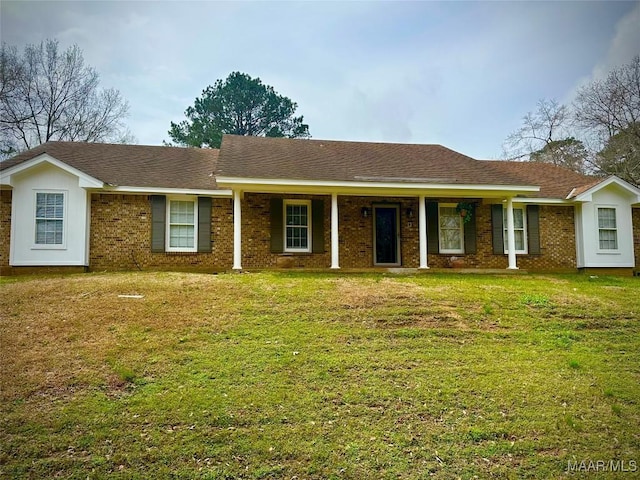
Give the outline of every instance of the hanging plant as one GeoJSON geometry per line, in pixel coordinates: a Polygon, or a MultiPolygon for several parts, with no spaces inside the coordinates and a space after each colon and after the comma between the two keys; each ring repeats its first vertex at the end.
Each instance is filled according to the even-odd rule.
{"type": "Polygon", "coordinates": [[[472,218],[474,206],[473,204],[465,202],[459,202],[456,207],[456,211],[458,212],[463,219],[463,223],[468,223],[472,218]]]}

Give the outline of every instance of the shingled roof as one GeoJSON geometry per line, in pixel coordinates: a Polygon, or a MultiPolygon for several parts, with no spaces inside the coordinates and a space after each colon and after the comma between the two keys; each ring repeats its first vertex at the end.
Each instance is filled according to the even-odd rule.
{"type": "Polygon", "coordinates": [[[493,161],[482,161],[499,174],[502,172],[518,178],[525,184],[533,184],[540,187],[540,191],[533,196],[544,198],[567,198],[571,193],[579,190],[591,188],[601,182],[604,178],[580,174],[569,169],[545,163],[533,162],[493,161]]]}
{"type": "Polygon", "coordinates": [[[105,183],[114,186],[123,186],[212,190],[217,188],[214,174],[219,151],[215,149],[183,148],[174,147],[72,142],[48,142],[0,163],[0,172],[44,153],[105,183]]]}
{"type": "Polygon", "coordinates": [[[497,172],[481,162],[440,145],[429,145],[293,139],[248,137],[224,135],[222,143],[216,176],[240,178],[375,182],[401,182],[445,184],[492,185],[537,185],[534,183],[522,183],[521,179],[506,172],[497,172]]]}
{"type": "Polygon", "coordinates": [[[582,175],[554,165],[539,163],[477,160],[440,145],[429,145],[270,138],[224,135],[221,150],[156,146],[65,142],[49,142],[0,163],[0,172],[45,153],[111,186],[212,190],[217,188],[216,176],[236,178],[359,182],[424,183],[448,185],[477,185],[540,186],[540,192],[531,194],[537,197],[565,199],[572,192],[582,191],[599,183],[601,179],[592,176],[582,175]]]}

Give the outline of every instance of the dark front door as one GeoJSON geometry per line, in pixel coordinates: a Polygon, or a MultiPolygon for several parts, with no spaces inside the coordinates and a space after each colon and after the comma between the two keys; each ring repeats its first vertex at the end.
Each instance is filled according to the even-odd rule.
{"type": "Polygon", "coordinates": [[[398,206],[374,206],[374,256],[374,264],[379,265],[399,265],[399,218],[399,210],[398,206]]]}

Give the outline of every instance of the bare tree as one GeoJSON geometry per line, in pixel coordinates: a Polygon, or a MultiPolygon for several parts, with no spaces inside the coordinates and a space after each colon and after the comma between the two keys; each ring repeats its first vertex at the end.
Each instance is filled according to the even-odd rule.
{"type": "Polygon", "coordinates": [[[542,100],[538,101],[536,111],[527,113],[523,118],[523,123],[520,128],[508,136],[503,145],[504,156],[511,160],[525,160],[549,163],[569,168],[581,172],[585,169],[586,150],[581,141],[576,139],[571,135],[572,117],[568,107],[553,100],[542,100]]]}
{"type": "Polygon", "coordinates": [[[85,66],[82,52],[76,44],[60,53],[57,40],[48,40],[40,45],[30,45],[25,48],[23,55],[18,54],[17,48],[3,44],[0,56],[0,151],[6,156],[51,140],[94,142],[118,141],[124,136],[131,137],[122,120],[128,115],[128,104],[116,89],[99,89],[99,76],[93,68],[85,66]]]}
{"type": "Polygon", "coordinates": [[[614,174],[636,185],[640,185],[640,55],[636,55],[631,62],[611,72],[605,80],[596,80],[580,89],[574,105],[576,118],[580,125],[594,138],[599,150],[594,157],[595,166],[600,173],[610,175],[614,174]]]}
{"type": "Polygon", "coordinates": [[[583,127],[606,134],[605,140],[635,124],[640,126],[640,56],[636,55],[631,62],[610,73],[605,80],[596,80],[581,88],[578,93],[574,106],[577,119],[583,127]]]}

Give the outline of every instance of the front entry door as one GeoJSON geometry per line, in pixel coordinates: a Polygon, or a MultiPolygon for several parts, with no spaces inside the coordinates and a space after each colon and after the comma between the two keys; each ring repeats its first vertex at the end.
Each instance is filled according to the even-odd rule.
{"type": "Polygon", "coordinates": [[[386,205],[374,205],[373,209],[374,215],[374,265],[400,266],[400,261],[399,215],[399,207],[386,205]]]}

